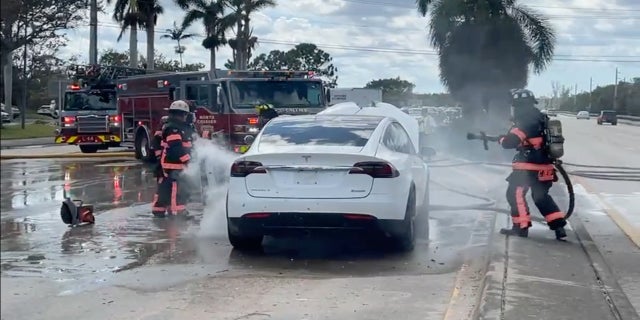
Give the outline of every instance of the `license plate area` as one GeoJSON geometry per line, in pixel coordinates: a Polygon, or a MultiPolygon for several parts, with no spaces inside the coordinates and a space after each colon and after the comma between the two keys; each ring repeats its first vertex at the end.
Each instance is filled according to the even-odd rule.
{"type": "Polygon", "coordinates": [[[298,171],[295,176],[296,184],[299,185],[317,185],[318,183],[318,176],[317,171],[298,171]]]}
{"type": "Polygon", "coordinates": [[[80,142],[93,143],[97,142],[97,139],[93,136],[81,136],[80,138],[80,142]]]}

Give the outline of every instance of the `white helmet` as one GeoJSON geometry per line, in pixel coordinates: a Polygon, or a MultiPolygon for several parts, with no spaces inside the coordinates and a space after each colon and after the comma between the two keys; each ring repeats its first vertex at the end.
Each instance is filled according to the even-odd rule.
{"type": "Polygon", "coordinates": [[[188,104],[185,101],[181,100],[177,100],[173,102],[172,102],[169,108],[167,109],[170,111],[181,111],[186,113],[190,112],[190,108],[188,104]]]}

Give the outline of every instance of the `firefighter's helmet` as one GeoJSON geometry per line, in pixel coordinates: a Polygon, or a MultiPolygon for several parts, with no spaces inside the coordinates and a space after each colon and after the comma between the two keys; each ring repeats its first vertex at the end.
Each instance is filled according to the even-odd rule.
{"type": "Polygon", "coordinates": [[[182,100],[177,100],[173,102],[172,102],[169,108],[167,109],[170,111],[178,111],[186,113],[190,113],[190,109],[189,104],[182,100]]]}
{"type": "Polygon", "coordinates": [[[272,105],[270,104],[260,104],[256,106],[256,110],[259,112],[263,112],[270,109],[274,109],[272,105]]]}
{"type": "Polygon", "coordinates": [[[511,89],[512,106],[517,107],[521,106],[534,105],[538,103],[532,91],[525,89],[511,89]]]}

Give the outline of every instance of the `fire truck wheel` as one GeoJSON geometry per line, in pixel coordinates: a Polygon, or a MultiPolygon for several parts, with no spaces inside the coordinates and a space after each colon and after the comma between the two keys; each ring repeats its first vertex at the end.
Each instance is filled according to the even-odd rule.
{"type": "Polygon", "coordinates": [[[97,152],[99,148],[98,146],[90,145],[80,145],[79,147],[82,153],[95,153],[97,152]]]}
{"type": "Polygon", "coordinates": [[[147,163],[153,162],[155,158],[152,154],[149,143],[149,140],[145,132],[139,132],[135,140],[135,152],[136,158],[141,160],[147,163]]]}

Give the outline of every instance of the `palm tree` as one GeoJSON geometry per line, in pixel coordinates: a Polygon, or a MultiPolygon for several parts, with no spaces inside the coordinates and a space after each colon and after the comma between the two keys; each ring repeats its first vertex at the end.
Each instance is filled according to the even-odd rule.
{"type": "Polygon", "coordinates": [[[236,68],[239,70],[246,70],[252,48],[253,49],[257,41],[257,37],[252,37],[252,28],[250,27],[251,15],[254,13],[269,7],[274,7],[276,4],[274,0],[228,0],[228,6],[232,9],[233,13],[231,15],[235,19],[236,39],[234,54],[234,59],[236,62],[236,68]]]}
{"type": "Polygon", "coordinates": [[[467,110],[471,106],[499,104],[505,107],[509,89],[523,87],[527,85],[529,68],[531,64],[534,73],[538,74],[545,69],[552,59],[555,41],[555,35],[545,17],[523,6],[516,4],[516,0],[416,0],[418,11],[425,17],[430,12],[429,38],[439,54],[440,79],[455,98],[464,104],[467,110]]]}
{"type": "Polygon", "coordinates": [[[174,21],[172,29],[166,29],[167,34],[160,36],[164,39],[169,39],[177,42],[177,46],[175,48],[175,52],[179,55],[180,63],[180,67],[183,68],[183,60],[182,58],[186,48],[181,45],[181,41],[186,39],[193,38],[196,34],[185,33],[186,28],[183,26],[178,26],[176,22],[174,21]]]}
{"type": "MultiPolygon", "coordinates": [[[[138,68],[138,56],[137,43],[138,39],[137,34],[138,28],[144,25],[145,19],[141,12],[139,11],[138,0],[115,0],[115,4],[113,17],[121,26],[121,31],[116,41],[120,41],[125,31],[129,28],[130,35],[129,39],[130,67],[134,68],[138,68]]],[[[107,4],[111,4],[113,0],[107,0],[107,4]]]]}
{"type": "Polygon", "coordinates": [[[147,36],[147,54],[146,58],[147,64],[147,70],[154,70],[155,27],[157,23],[157,19],[159,15],[163,13],[163,7],[160,5],[158,0],[137,0],[138,7],[142,17],[143,17],[143,22],[141,26],[146,30],[147,36]]]}
{"type": "Polygon", "coordinates": [[[212,77],[215,77],[216,63],[216,51],[222,46],[228,43],[224,33],[230,29],[235,21],[231,15],[225,15],[225,9],[226,1],[222,0],[176,0],[177,4],[187,12],[183,22],[183,27],[187,28],[197,21],[201,21],[205,30],[205,38],[202,43],[203,47],[210,50],[210,64],[212,77]]]}

